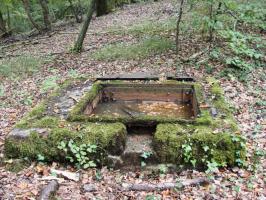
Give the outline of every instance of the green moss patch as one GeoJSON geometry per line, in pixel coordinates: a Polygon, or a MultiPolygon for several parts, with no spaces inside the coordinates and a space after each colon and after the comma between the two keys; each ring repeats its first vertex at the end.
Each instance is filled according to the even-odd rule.
{"type": "Polygon", "coordinates": [[[82,133],[83,140],[89,143],[93,144],[97,144],[102,147],[101,148],[105,149],[112,154],[114,154],[118,155],[122,153],[124,149],[126,140],[126,127],[121,123],[88,123],[90,124],[86,125],[82,133]]]}
{"type": "Polygon", "coordinates": [[[244,161],[246,153],[244,140],[239,136],[234,135],[227,133],[213,133],[212,129],[206,126],[181,125],[177,124],[159,124],[155,133],[153,142],[154,148],[161,162],[167,162],[174,163],[178,165],[192,165],[199,168],[205,167],[210,162],[215,162],[222,166],[232,166],[236,165],[240,163],[239,160],[244,161]]]}
{"type": "Polygon", "coordinates": [[[32,126],[32,122],[40,119],[45,116],[45,112],[47,107],[47,105],[46,101],[44,101],[40,103],[33,108],[21,121],[17,123],[15,127],[18,128],[30,128],[32,126]]]}

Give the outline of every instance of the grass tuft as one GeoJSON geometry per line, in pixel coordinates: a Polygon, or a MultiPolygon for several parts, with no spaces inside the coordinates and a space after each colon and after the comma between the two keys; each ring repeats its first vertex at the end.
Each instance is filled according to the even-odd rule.
{"type": "Polygon", "coordinates": [[[128,35],[128,34],[137,36],[148,35],[154,35],[161,34],[167,32],[174,31],[176,28],[176,20],[175,18],[171,18],[161,21],[154,21],[146,20],[136,24],[130,25],[132,26],[124,27],[118,26],[109,28],[108,32],[112,34],[113,34],[122,35],[120,34],[128,35]]]}
{"type": "Polygon", "coordinates": [[[154,54],[159,54],[164,52],[170,49],[174,49],[174,42],[168,39],[159,37],[154,37],[146,39],[145,39],[137,43],[131,44],[122,43],[116,44],[111,44],[104,47],[98,50],[92,54],[92,58],[96,59],[97,60],[109,61],[116,60],[127,60],[139,58],[144,58],[154,54]]]}
{"type": "Polygon", "coordinates": [[[31,75],[39,70],[39,69],[44,62],[44,59],[40,58],[41,57],[32,56],[26,55],[28,56],[21,56],[14,58],[6,58],[2,60],[0,60],[0,76],[11,78],[14,77],[20,77],[24,76],[31,75]]]}

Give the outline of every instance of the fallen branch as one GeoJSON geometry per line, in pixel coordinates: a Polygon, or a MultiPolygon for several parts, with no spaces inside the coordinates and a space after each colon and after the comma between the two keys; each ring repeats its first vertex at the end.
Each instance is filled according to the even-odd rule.
{"type": "Polygon", "coordinates": [[[41,200],[47,200],[52,199],[52,198],[55,194],[59,187],[59,185],[57,181],[56,180],[52,180],[50,183],[43,188],[40,195],[38,199],[41,200]]]}
{"type": "Polygon", "coordinates": [[[124,191],[159,191],[164,190],[177,188],[181,189],[188,186],[205,185],[211,184],[210,183],[210,181],[206,178],[199,178],[195,179],[189,179],[174,183],[170,182],[161,183],[155,184],[144,184],[146,183],[140,184],[123,184],[121,190],[124,191]]]}
{"type": "Polygon", "coordinates": [[[52,172],[50,173],[54,173],[67,179],[72,180],[78,182],[80,179],[80,174],[78,173],[76,173],[65,171],[53,169],[49,170],[52,172]]]}
{"type": "Polygon", "coordinates": [[[181,61],[184,62],[189,62],[195,60],[196,60],[201,56],[205,54],[205,53],[209,51],[209,48],[208,48],[204,50],[196,53],[187,58],[181,58],[181,61]]]}

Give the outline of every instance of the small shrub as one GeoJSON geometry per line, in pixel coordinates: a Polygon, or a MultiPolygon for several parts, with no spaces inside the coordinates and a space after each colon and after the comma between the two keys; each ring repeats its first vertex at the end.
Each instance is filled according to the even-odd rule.
{"type": "Polygon", "coordinates": [[[66,142],[64,141],[59,142],[58,149],[62,150],[65,154],[67,160],[74,164],[79,168],[84,168],[84,169],[97,166],[97,163],[101,163],[99,150],[97,146],[92,144],[85,144],[77,145],[72,139],[66,142]]]}

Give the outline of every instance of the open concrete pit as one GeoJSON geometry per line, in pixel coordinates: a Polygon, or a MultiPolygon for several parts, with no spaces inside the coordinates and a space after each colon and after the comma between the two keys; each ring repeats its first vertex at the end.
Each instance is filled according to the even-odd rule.
{"type": "Polygon", "coordinates": [[[234,120],[217,82],[213,78],[204,81],[209,91],[203,91],[202,84],[186,79],[186,81],[171,77],[164,81],[159,81],[153,73],[151,81],[145,73],[146,81],[138,73],[138,77],[130,76],[124,76],[124,80],[115,81],[103,78],[91,84],[84,80],[79,80],[57,91],[35,108],[16,125],[6,139],[5,146],[5,153],[8,158],[27,157],[33,160],[40,155],[44,156],[47,161],[58,161],[67,162],[68,151],[63,151],[58,146],[63,142],[67,144],[72,141],[77,145],[96,145],[102,151],[90,156],[90,159],[96,159],[99,166],[107,165],[114,168],[137,169],[149,165],[155,165],[161,163],[171,163],[178,166],[204,168],[210,162],[215,162],[224,166],[231,166],[238,165],[238,159],[245,159],[244,141],[239,134],[234,120]],[[71,90],[77,92],[79,87],[82,94],[73,100],[71,96],[71,90]],[[69,107],[62,105],[67,100],[72,101],[69,107]],[[17,137],[16,132],[26,137],[17,137]],[[41,130],[47,134],[40,134],[37,130],[41,130]],[[212,115],[214,109],[216,114],[212,115]],[[57,109],[62,107],[65,109],[57,109]]]}

